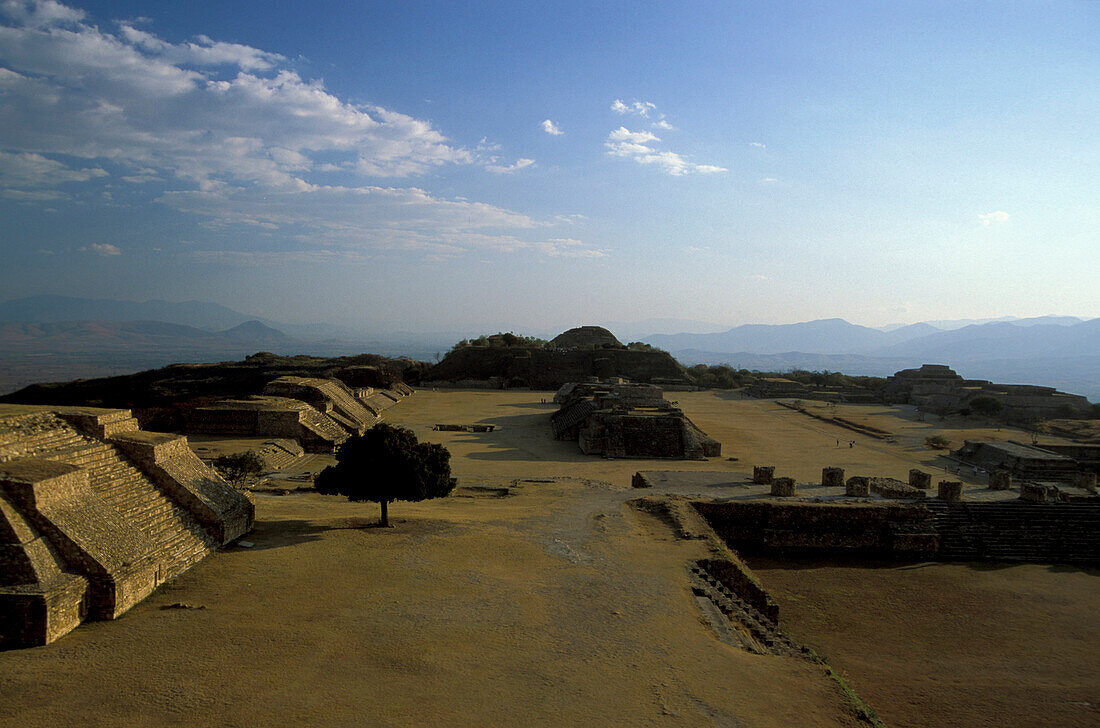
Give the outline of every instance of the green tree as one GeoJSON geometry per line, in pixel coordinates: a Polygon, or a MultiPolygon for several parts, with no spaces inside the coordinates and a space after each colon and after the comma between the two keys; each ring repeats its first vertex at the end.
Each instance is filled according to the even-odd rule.
{"type": "Polygon", "coordinates": [[[968,402],[970,408],[974,414],[984,417],[994,417],[1000,414],[1003,410],[1003,403],[999,400],[990,396],[983,395],[974,398],[968,402]]]}
{"type": "Polygon", "coordinates": [[[237,485],[249,478],[259,475],[264,469],[264,464],[262,459],[255,451],[249,450],[242,453],[220,456],[214,459],[212,463],[217,472],[231,484],[237,485]]]}
{"type": "Polygon", "coordinates": [[[455,483],[451,476],[449,451],[441,445],[419,442],[412,430],[382,423],[368,430],[364,435],[350,438],[340,447],[336,455],[337,464],[326,468],[318,475],[315,483],[319,494],[344,495],[351,501],[377,502],[381,505],[380,526],[388,526],[388,504],[392,501],[417,501],[449,495],[455,483]]]}

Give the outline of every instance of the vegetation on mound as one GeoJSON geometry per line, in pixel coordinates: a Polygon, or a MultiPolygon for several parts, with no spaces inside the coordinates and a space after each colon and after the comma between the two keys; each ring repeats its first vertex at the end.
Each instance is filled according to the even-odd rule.
{"type": "Polygon", "coordinates": [[[317,477],[315,483],[318,492],[327,495],[342,495],[355,502],[369,501],[379,503],[381,507],[379,526],[388,527],[388,504],[392,501],[415,501],[448,496],[456,482],[451,477],[449,450],[441,445],[419,442],[412,430],[380,422],[361,436],[352,437],[340,446],[336,454],[337,464],[325,468],[317,477]]]}
{"type": "Polygon", "coordinates": [[[187,411],[227,398],[260,394],[267,383],[280,376],[339,378],[351,386],[384,388],[401,381],[418,381],[420,370],[427,366],[407,359],[396,359],[370,354],[343,357],[283,356],[259,351],[241,361],[203,364],[181,364],[125,375],[60,383],[35,384],[0,398],[0,402],[25,404],[76,405],[131,409],[143,428],[160,431],[182,431],[187,411]]]}

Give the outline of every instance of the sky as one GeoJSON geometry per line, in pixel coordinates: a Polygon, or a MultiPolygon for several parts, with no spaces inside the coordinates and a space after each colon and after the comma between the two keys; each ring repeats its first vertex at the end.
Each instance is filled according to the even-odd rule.
{"type": "Polygon", "coordinates": [[[839,318],[871,326],[935,319],[1100,314],[1100,2],[421,2],[151,1],[71,2],[2,0],[0,15],[0,299],[47,293],[98,298],[204,300],[280,321],[341,323],[369,330],[552,331],[590,322],[677,318],[726,326],[839,318]]]}

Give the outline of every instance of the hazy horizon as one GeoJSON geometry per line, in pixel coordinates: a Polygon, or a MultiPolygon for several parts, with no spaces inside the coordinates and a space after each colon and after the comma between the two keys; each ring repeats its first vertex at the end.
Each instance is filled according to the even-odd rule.
{"type": "Polygon", "coordinates": [[[0,283],[9,299],[45,293],[98,298],[212,301],[261,318],[414,331],[553,331],[585,323],[679,319],[717,327],[839,318],[871,328],[923,321],[1059,315],[1098,317],[1100,145],[1088,131],[1100,116],[1100,8],[1097,4],[893,3],[642,6],[633,3],[329,4],[308,7],[252,2],[69,2],[9,0],[0,4],[0,250],[5,258],[0,283]]]}

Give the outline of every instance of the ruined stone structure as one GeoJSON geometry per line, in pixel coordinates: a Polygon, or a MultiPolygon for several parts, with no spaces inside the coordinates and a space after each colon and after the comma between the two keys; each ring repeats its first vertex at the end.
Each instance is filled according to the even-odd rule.
{"type": "Polygon", "coordinates": [[[1030,385],[997,384],[984,380],[965,380],[948,366],[925,364],[918,369],[901,370],[886,379],[883,388],[883,398],[888,403],[910,404],[925,410],[957,412],[967,406],[969,402],[977,397],[990,397],[1000,402],[1007,417],[1019,419],[1030,419],[1056,417],[1065,410],[1082,411],[1090,407],[1087,398],[1058,391],[1054,388],[1030,385]]]}
{"type": "Polygon", "coordinates": [[[988,479],[988,488],[991,490],[1010,490],[1012,487],[1012,475],[1010,471],[1000,469],[989,473],[988,479]]]}
{"type": "Polygon", "coordinates": [[[769,484],[773,481],[775,466],[754,466],[753,471],[753,477],[752,482],[755,484],[769,484]]]}
{"type": "Polygon", "coordinates": [[[550,346],[469,346],[453,349],[440,362],[424,373],[420,384],[425,387],[504,388],[528,387],[532,389],[555,390],[568,383],[594,378],[601,381],[622,377],[634,382],[646,382],[668,387],[691,388],[691,384],[682,368],[671,355],[662,351],[625,348],[607,329],[585,326],[570,330],[553,339],[550,346]]]}
{"type": "Polygon", "coordinates": [[[1071,503],[1058,502],[1055,487],[1024,488],[1020,500],[993,502],[926,500],[919,503],[814,502],[765,500],[694,501],[692,505],[728,545],[742,553],[828,554],[911,560],[977,561],[982,560],[1100,564],[1100,503],[1094,498],[1087,502],[1071,503]]]}
{"type": "Polygon", "coordinates": [[[781,477],[772,479],[770,493],[772,496],[785,497],[792,497],[797,495],[797,485],[793,478],[785,477],[781,477]]]}
{"type": "Polygon", "coordinates": [[[610,383],[567,383],[554,396],[561,408],[550,417],[555,439],[576,440],[583,453],[616,457],[701,459],[720,456],[721,444],[710,438],[695,426],[674,403],[664,400],[662,389],[653,385],[610,383]]]}
{"type": "Polygon", "coordinates": [[[962,483],[958,481],[940,481],[938,485],[938,490],[937,497],[941,500],[947,502],[956,502],[962,499],[962,483]]]}
{"type": "Polygon", "coordinates": [[[199,460],[182,436],[141,431],[128,410],[10,405],[0,407],[0,647],[48,644],[86,620],[114,619],[150,594],[159,584],[180,574],[209,553],[250,531],[254,519],[252,503],[199,460]]]}
{"type": "Polygon", "coordinates": [[[744,391],[747,395],[760,399],[769,399],[790,398],[849,403],[871,403],[877,400],[871,390],[855,386],[811,386],[782,377],[770,377],[755,379],[744,391]]]}
{"type": "Polygon", "coordinates": [[[1036,447],[1012,441],[972,441],[966,440],[961,448],[952,452],[953,456],[966,463],[981,469],[990,471],[1003,470],[1020,479],[1059,481],[1068,481],[1081,469],[1077,462],[1070,457],[1036,447]]]}
{"type": "Polygon", "coordinates": [[[229,399],[191,411],[188,420],[188,430],[193,433],[218,434],[245,437],[289,438],[298,441],[307,452],[331,453],[351,435],[360,435],[379,421],[382,412],[413,391],[402,383],[389,390],[377,390],[367,387],[351,389],[339,380],[285,376],[270,381],[264,388],[264,394],[238,399],[229,399]]]}
{"type": "Polygon", "coordinates": [[[908,482],[911,487],[924,490],[930,489],[932,478],[931,474],[915,468],[909,470],[909,478],[908,482]]]}
{"type": "Polygon", "coordinates": [[[845,473],[844,469],[835,467],[826,467],[822,469],[821,482],[823,486],[830,486],[839,487],[845,485],[845,473]]]}

